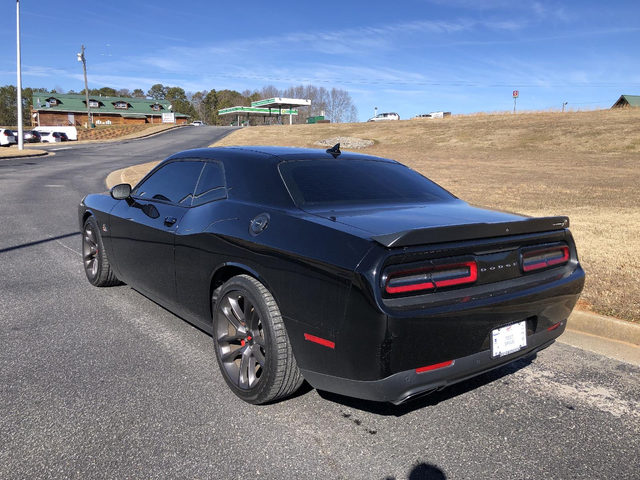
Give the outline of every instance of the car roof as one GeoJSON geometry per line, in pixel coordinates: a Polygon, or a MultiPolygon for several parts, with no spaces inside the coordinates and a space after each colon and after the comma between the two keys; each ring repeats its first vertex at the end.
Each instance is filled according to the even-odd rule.
{"type": "MultiPolygon", "coordinates": [[[[276,164],[283,161],[300,160],[329,160],[334,159],[333,155],[329,153],[324,149],[272,146],[232,146],[230,147],[216,147],[200,149],[187,150],[171,156],[168,160],[179,158],[197,157],[202,158],[208,158],[220,160],[246,161],[252,163],[257,161],[261,163],[272,163],[276,164]]],[[[361,160],[380,161],[394,163],[398,163],[393,160],[379,157],[352,152],[344,151],[336,158],[340,160],[361,160]]]]}
{"type": "MultiPolygon", "coordinates": [[[[300,160],[334,160],[333,155],[327,153],[325,149],[315,149],[273,146],[232,146],[187,150],[173,155],[157,166],[154,171],[168,162],[184,159],[209,159],[221,162],[224,166],[228,189],[233,192],[230,198],[241,201],[265,205],[288,210],[297,209],[280,176],[278,165],[282,162],[300,160]]],[[[359,160],[385,162],[397,164],[394,160],[351,152],[343,152],[336,159],[341,160],[359,160]]]]}

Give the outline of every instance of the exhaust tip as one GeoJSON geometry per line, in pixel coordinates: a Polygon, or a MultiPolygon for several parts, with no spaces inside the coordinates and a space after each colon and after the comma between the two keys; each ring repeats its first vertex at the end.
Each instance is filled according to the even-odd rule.
{"type": "Polygon", "coordinates": [[[390,402],[395,405],[399,405],[422,398],[436,392],[439,388],[432,388],[427,390],[410,394],[398,400],[390,402]]]}

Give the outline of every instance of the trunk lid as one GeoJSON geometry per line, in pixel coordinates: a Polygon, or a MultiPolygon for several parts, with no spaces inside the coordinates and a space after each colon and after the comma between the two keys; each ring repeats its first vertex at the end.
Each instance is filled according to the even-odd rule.
{"type": "Polygon", "coordinates": [[[323,218],[365,231],[370,234],[372,239],[387,248],[400,247],[484,238],[567,229],[569,224],[568,217],[552,217],[534,218],[472,206],[460,200],[416,205],[384,206],[370,206],[348,210],[342,209],[313,213],[323,218]]]}

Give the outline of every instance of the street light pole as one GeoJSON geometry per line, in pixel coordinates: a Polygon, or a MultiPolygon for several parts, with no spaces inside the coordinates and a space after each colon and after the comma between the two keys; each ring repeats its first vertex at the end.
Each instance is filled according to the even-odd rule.
{"type": "Polygon", "coordinates": [[[77,54],[79,62],[80,60],[83,64],[85,91],[87,111],[87,119],[86,128],[91,130],[91,119],[89,97],[88,86],[86,66],[86,61],[84,53],[85,49],[84,45],[81,46],[81,53],[77,54]]]}
{"type": "Polygon", "coordinates": [[[24,150],[23,127],[22,102],[22,92],[21,69],[21,55],[20,32],[20,4],[19,0],[16,0],[17,38],[17,109],[18,143],[18,150],[24,150]]]}

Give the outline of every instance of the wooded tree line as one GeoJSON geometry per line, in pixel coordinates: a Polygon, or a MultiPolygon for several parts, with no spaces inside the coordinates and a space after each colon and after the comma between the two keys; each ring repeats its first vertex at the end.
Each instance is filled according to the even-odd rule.
{"type": "MultiPolygon", "coordinates": [[[[91,96],[115,96],[131,98],[146,98],[171,101],[173,111],[189,115],[192,120],[200,120],[212,125],[228,125],[232,119],[218,116],[218,110],[235,106],[250,106],[251,102],[256,100],[276,97],[311,99],[311,106],[298,108],[299,114],[293,117],[293,123],[306,123],[306,117],[323,115],[334,123],[358,122],[358,113],[348,91],[336,88],[328,89],[311,85],[292,86],[281,90],[272,85],[265,86],[260,90],[246,90],[241,93],[234,90],[206,90],[195,92],[187,92],[181,87],[155,84],[146,93],[141,89],[115,89],[108,87],[97,89],[88,89],[91,96]]],[[[12,85],[0,86],[0,125],[17,125],[16,93],[16,87],[12,85]]],[[[49,91],[43,88],[28,88],[23,88],[23,117],[25,125],[30,125],[30,111],[33,93],[49,91]]],[[[61,87],[55,87],[51,93],[66,93],[61,87]]],[[[252,118],[251,124],[262,123],[262,118],[252,118]]],[[[69,89],[68,94],[86,94],[84,89],[78,93],[69,89]]]]}
{"type": "MultiPolygon", "coordinates": [[[[0,126],[17,126],[17,88],[13,85],[0,86],[0,126]]],[[[28,87],[22,89],[23,125],[27,126],[31,125],[31,117],[30,110],[32,102],[32,94],[38,92],[47,92],[49,89],[39,88],[32,88],[28,87]]]]}

